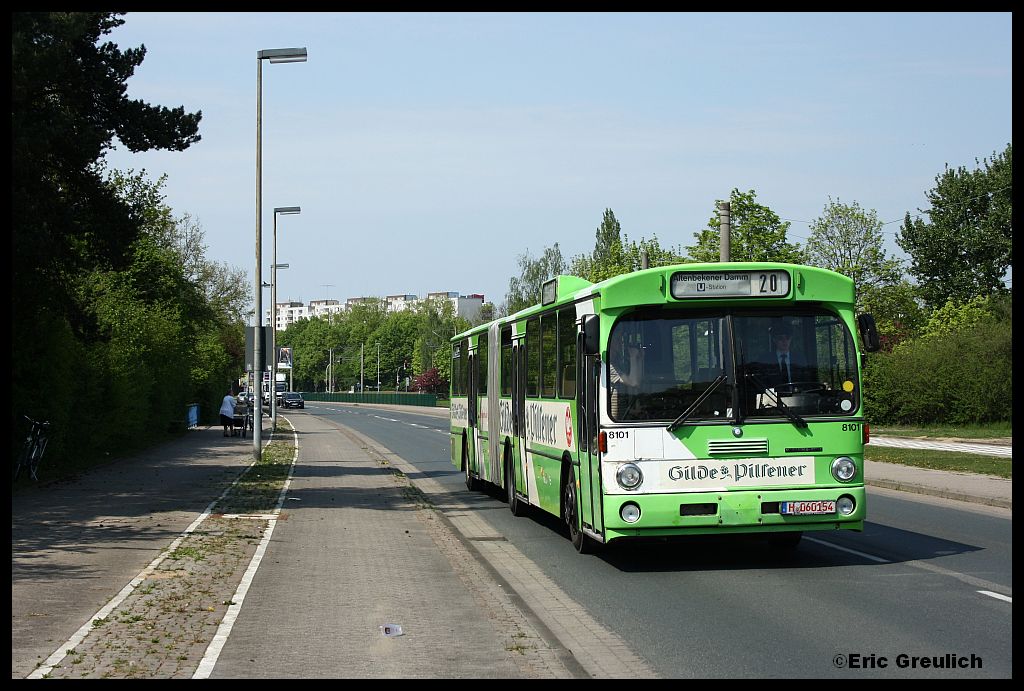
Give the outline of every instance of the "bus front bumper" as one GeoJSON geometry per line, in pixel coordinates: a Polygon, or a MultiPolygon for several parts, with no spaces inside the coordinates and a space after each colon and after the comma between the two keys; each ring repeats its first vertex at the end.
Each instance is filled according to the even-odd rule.
{"type": "Polygon", "coordinates": [[[695,534],[761,533],[844,529],[862,531],[865,517],[865,490],[863,485],[824,488],[699,492],[641,495],[612,495],[604,497],[605,541],[625,537],[653,537],[695,534]],[[855,509],[848,516],[839,513],[795,515],[779,513],[782,502],[812,502],[835,501],[844,496],[853,499],[855,509]],[[628,524],[621,516],[622,506],[631,503],[639,507],[640,515],[637,521],[628,524]]]}

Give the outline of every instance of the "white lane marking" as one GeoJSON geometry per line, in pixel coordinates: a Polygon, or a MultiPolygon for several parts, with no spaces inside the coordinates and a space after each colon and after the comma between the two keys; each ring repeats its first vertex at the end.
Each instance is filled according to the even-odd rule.
{"type": "Polygon", "coordinates": [[[204,679],[209,677],[229,636],[257,570],[260,565],[275,528],[284,501],[292,479],[298,452],[297,432],[292,424],[293,432],[293,458],[289,473],[280,493],[277,503],[272,512],[273,517],[270,521],[248,567],[233,597],[227,611],[192,678],[197,679],[204,679]]]}
{"type": "Polygon", "coordinates": [[[870,443],[877,446],[919,449],[931,449],[1008,457],[1012,457],[1012,447],[993,445],[956,442],[934,442],[906,439],[883,438],[873,437],[870,443]]]}
{"type": "MultiPolygon", "coordinates": [[[[182,542],[193,533],[204,520],[209,517],[214,506],[230,492],[246,473],[244,471],[217,499],[213,500],[195,520],[173,541],[163,553],[152,561],[104,606],[92,616],[62,645],[45,660],[40,667],[36,668],[27,678],[42,678],[50,673],[57,664],[67,655],[68,651],[78,646],[93,629],[93,622],[98,619],[104,619],[114,610],[142,583],[151,575],[167,556],[173,553],[182,542]]],[[[272,435],[268,435],[265,446],[270,443],[272,435]]],[[[255,458],[249,467],[255,464],[255,458]]]]}
{"type": "Polygon", "coordinates": [[[987,596],[997,599],[1008,602],[1012,604],[1012,598],[1008,596],[997,593],[991,591],[983,590],[976,591],[987,596]]]}
{"type": "Polygon", "coordinates": [[[837,545],[824,541],[811,538],[805,536],[805,540],[821,545],[856,555],[879,563],[891,563],[890,561],[879,557],[837,545]]]}

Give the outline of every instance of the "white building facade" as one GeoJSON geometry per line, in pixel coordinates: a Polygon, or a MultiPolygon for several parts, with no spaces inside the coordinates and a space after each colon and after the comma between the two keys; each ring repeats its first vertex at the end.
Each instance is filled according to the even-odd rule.
{"type": "MultiPolygon", "coordinates": [[[[348,298],[345,303],[330,299],[312,301],[307,305],[296,301],[281,302],[277,303],[277,318],[275,326],[278,331],[283,331],[299,320],[320,317],[328,317],[333,314],[344,312],[359,304],[383,303],[388,313],[413,310],[427,301],[445,300],[451,303],[455,314],[460,317],[472,322],[478,319],[484,302],[484,294],[460,295],[457,291],[431,292],[423,300],[412,294],[389,295],[382,299],[375,297],[358,297],[348,298]]],[[[265,313],[264,323],[269,324],[274,320],[269,307],[265,313]]]]}

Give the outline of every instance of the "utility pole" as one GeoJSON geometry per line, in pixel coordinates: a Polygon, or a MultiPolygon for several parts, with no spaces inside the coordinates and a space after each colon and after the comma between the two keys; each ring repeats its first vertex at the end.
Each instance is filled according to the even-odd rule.
{"type": "Polygon", "coordinates": [[[364,379],[364,344],[361,344],[360,363],[360,392],[361,394],[365,392],[364,379]]]}
{"type": "Polygon", "coordinates": [[[730,247],[731,237],[730,215],[731,207],[730,202],[720,202],[719,207],[720,231],[720,262],[730,262],[731,245],[730,247]]]}
{"type": "MultiPolygon", "coordinates": [[[[327,373],[328,371],[326,386],[328,393],[332,393],[334,388],[333,386],[334,374],[333,367],[334,363],[333,356],[333,348],[329,348],[329,359],[327,373]]],[[[328,339],[332,338],[331,337],[330,329],[333,325],[333,313],[330,309],[329,302],[329,291],[325,290],[326,297],[324,307],[328,311],[329,323],[329,328],[328,339]]],[[[321,284],[321,287],[329,288],[334,286],[334,284],[321,284]]]]}
{"type": "Polygon", "coordinates": [[[380,378],[380,345],[378,342],[377,347],[377,375],[376,390],[379,395],[381,386],[380,388],[381,383],[380,378]]]}

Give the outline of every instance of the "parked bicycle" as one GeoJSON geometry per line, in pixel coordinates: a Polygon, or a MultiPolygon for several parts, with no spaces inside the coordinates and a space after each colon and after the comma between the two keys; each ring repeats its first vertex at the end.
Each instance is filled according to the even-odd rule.
{"type": "Polygon", "coordinates": [[[47,431],[50,423],[33,420],[27,416],[23,416],[30,424],[29,432],[14,468],[13,479],[17,480],[23,468],[27,469],[33,482],[38,480],[37,471],[48,442],[47,431]]]}

